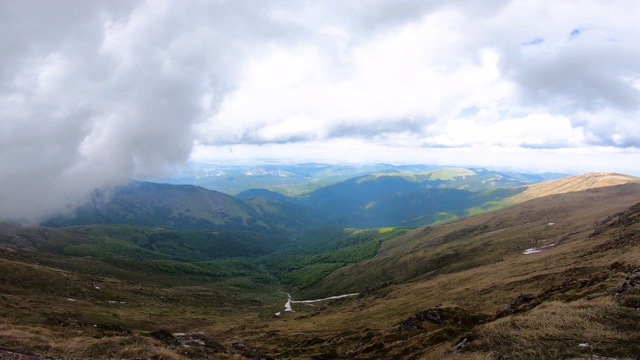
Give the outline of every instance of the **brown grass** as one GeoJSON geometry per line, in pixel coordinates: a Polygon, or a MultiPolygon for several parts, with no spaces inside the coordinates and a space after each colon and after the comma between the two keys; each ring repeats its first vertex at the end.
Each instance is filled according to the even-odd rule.
{"type": "Polygon", "coordinates": [[[640,313],[634,309],[624,309],[617,305],[611,298],[605,297],[592,301],[582,301],[570,303],[556,302],[546,303],[526,314],[497,320],[477,330],[478,341],[469,350],[488,352],[496,359],[563,359],[575,357],[588,357],[605,354],[609,356],[622,357],[634,356],[640,353],[640,313]],[[580,344],[589,344],[581,348],[580,344]]]}
{"type": "Polygon", "coordinates": [[[514,204],[537,198],[573,192],[583,191],[597,188],[614,186],[638,182],[640,179],[627,175],[614,173],[594,172],[562,178],[526,186],[524,191],[507,199],[506,202],[514,204]]]}
{"type": "Polygon", "coordinates": [[[392,285],[376,288],[362,297],[308,305],[294,304],[295,311],[273,319],[274,312],[283,310],[286,295],[282,292],[254,293],[223,284],[167,285],[133,282],[112,277],[97,277],[104,289],[97,292],[88,281],[97,278],[76,271],[55,269],[34,263],[32,258],[7,254],[0,263],[4,272],[0,274],[0,346],[58,356],[93,358],[119,358],[154,357],[168,359],[195,358],[242,358],[238,349],[225,354],[175,348],[147,335],[162,328],[172,332],[203,332],[231,350],[237,342],[252,350],[276,358],[299,359],[535,359],[589,358],[594,355],[631,359],[640,353],[640,292],[634,289],[615,295],[631,269],[637,269],[640,262],[640,216],[623,212],[640,200],[640,185],[632,184],[536,199],[510,208],[415,231],[383,243],[377,258],[339,269],[306,293],[293,294],[297,301],[315,295],[340,295],[391,279],[392,285]],[[428,309],[442,309],[442,324],[423,322],[416,330],[399,332],[400,323],[428,309]],[[535,255],[522,255],[524,249],[551,243],[558,244],[535,255]],[[117,306],[105,304],[104,300],[117,295],[127,303],[117,306]],[[469,343],[460,353],[452,352],[452,347],[466,337],[469,343]],[[114,324],[130,330],[130,335],[119,334],[114,324]],[[20,275],[11,276],[11,269],[19,269],[20,275]],[[65,301],[72,294],[78,302],[65,301]]]}

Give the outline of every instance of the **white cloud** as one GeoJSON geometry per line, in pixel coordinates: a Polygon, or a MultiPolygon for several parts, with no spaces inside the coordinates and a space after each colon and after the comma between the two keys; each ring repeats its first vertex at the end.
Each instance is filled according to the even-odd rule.
{"type": "Polygon", "coordinates": [[[93,189],[132,178],[155,175],[190,158],[211,161],[375,161],[530,167],[534,168],[600,170],[610,167],[636,173],[640,143],[640,51],[638,47],[640,8],[622,2],[488,1],[431,2],[407,0],[265,2],[237,1],[59,1],[0,1],[1,46],[0,63],[0,217],[36,219],[81,202],[93,189]]]}
{"type": "Polygon", "coordinates": [[[547,114],[530,114],[525,117],[516,119],[504,119],[484,124],[472,117],[451,120],[437,126],[436,130],[442,133],[427,139],[427,143],[451,147],[460,146],[473,146],[477,145],[488,146],[529,147],[538,148],[577,147],[585,145],[585,136],[581,127],[574,128],[570,120],[563,116],[554,116],[547,114]]]}

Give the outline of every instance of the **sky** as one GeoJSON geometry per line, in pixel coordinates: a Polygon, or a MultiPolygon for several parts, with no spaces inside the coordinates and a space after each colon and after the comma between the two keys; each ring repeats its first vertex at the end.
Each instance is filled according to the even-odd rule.
{"type": "Polygon", "coordinates": [[[190,162],[221,164],[295,163],[299,162],[423,164],[491,167],[534,172],[564,172],[615,171],[640,176],[640,25],[640,8],[627,1],[431,1],[417,0],[235,1],[1,0],[0,11],[0,218],[35,220],[76,207],[94,190],[133,179],[168,176],[190,162]]]}

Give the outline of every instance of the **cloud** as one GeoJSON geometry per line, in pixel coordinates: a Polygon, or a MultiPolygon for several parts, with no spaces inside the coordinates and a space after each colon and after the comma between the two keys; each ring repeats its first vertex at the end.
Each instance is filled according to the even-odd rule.
{"type": "Polygon", "coordinates": [[[538,45],[544,42],[544,39],[540,38],[534,38],[534,39],[520,43],[524,46],[527,46],[538,45]]]}
{"type": "MultiPolygon", "coordinates": [[[[12,51],[4,52],[0,60],[3,70],[0,97],[1,136],[0,171],[0,217],[34,221],[81,203],[94,189],[141,177],[162,173],[169,165],[185,163],[191,153],[194,137],[193,126],[200,118],[202,97],[207,94],[221,93],[234,69],[223,56],[215,56],[215,50],[200,50],[201,43],[215,44],[217,33],[201,33],[203,17],[197,27],[189,23],[189,18],[202,16],[199,3],[191,3],[176,17],[170,3],[157,2],[141,3],[131,8],[130,3],[102,2],[69,2],[58,4],[43,2],[2,3],[3,25],[20,33],[26,44],[14,42],[15,32],[3,32],[1,43],[9,43],[12,51]]],[[[208,102],[221,101],[211,95],[208,102]]],[[[208,9],[208,15],[215,14],[214,9],[208,9]]]]}
{"type": "Polygon", "coordinates": [[[577,28],[575,29],[573,29],[570,33],[570,38],[572,39],[578,37],[582,32],[582,30],[577,28]]]}
{"type": "Polygon", "coordinates": [[[148,176],[158,176],[192,158],[209,161],[304,160],[302,156],[329,161],[415,160],[422,162],[481,165],[491,157],[526,165],[516,154],[563,154],[567,168],[589,153],[593,158],[628,160],[637,155],[640,139],[637,119],[640,114],[640,54],[638,48],[640,10],[623,3],[582,2],[466,1],[265,1],[258,3],[247,1],[89,1],[69,0],[57,1],[0,1],[0,41],[3,49],[0,60],[0,218],[37,220],[81,203],[94,189],[148,176]],[[497,156],[499,149],[515,156],[497,156]]]}
{"type": "Polygon", "coordinates": [[[470,118],[456,119],[437,126],[439,133],[429,138],[427,143],[451,147],[483,145],[481,146],[496,146],[542,148],[552,149],[557,147],[580,146],[585,144],[585,136],[582,128],[575,128],[568,118],[561,116],[553,116],[546,114],[531,114],[522,118],[501,120],[487,124],[480,124],[470,118]]]}

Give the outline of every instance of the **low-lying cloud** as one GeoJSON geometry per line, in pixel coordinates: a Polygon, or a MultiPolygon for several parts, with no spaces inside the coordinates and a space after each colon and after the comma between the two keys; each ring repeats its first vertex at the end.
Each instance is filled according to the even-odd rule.
{"type": "Polygon", "coordinates": [[[191,158],[215,162],[242,155],[241,161],[268,158],[294,160],[291,154],[325,154],[326,160],[374,161],[392,154],[406,160],[408,154],[428,149],[443,162],[481,165],[504,148],[517,155],[503,157],[506,165],[520,154],[536,150],[583,154],[590,151],[600,160],[620,153],[619,162],[634,157],[640,146],[640,52],[638,46],[640,10],[625,3],[582,2],[578,5],[564,2],[388,1],[213,2],[207,1],[32,1],[0,2],[0,42],[4,51],[0,55],[0,217],[34,221],[61,211],[70,211],[95,189],[118,184],[135,177],[158,176],[191,158]],[[374,154],[373,149],[388,149],[384,156],[374,154]]]}

